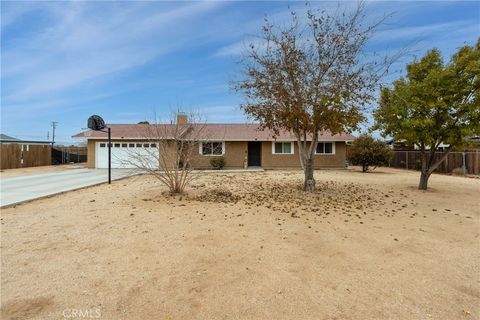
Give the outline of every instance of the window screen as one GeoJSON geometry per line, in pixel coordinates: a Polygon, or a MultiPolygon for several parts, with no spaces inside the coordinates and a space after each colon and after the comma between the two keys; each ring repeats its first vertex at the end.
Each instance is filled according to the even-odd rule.
{"type": "Polygon", "coordinates": [[[316,153],[324,153],[324,143],[319,143],[317,144],[316,153]]]}
{"type": "Polygon", "coordinates": [[[276,142],[274,145],[274,153],[277,154],[292,154],[292,143],[290,142],[276,142]]]}
{"type": "Polygon", "coordinates": [[[281,143],[275,143],[275,153],[283,153],[283,149],[282,145],[284,144],[281,143]]]}
{"type": "Polygon", "coordinates": [[[223,153],[223,143],[221,142],[203,142],[202,145],[202,154],[205,155],[222,155],[223,153]]]}
{"type": "Polygon", "coordinates": [[[317,144],[316,153],[319,154],[332,154],[333,152],[333,143],[329,142],[320,142],[317,144]]]}
{"type": "Polygon", "coordinates": [[[333,153],[333,148],[332,143],[325,143],[324,148],[324,153],[329,154],[333,153]]]}

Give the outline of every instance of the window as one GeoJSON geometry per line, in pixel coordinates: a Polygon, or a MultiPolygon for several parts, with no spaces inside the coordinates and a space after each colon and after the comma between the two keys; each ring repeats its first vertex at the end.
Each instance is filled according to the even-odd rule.
{"type": "Polygon", "coordinates": [[[137,148],[141,148],[142,146],[142,144],[138,143],[136,145],[137,148]]]}
{"type": "Polygon", "coordinates": [[[120,143],[115,143],[114,146],[115,148],[119,148],[120,147],[120,143]]]}
{"type": "Polygon", "coordinates": [[[209,156],[222,155],[224,154],[224,143],[222,142],[204,142],[201,144],[201,148],[200,153],[203,155],[209,156]]]}
{"type": "Polygon", "coordinates": [[[334,148],[334,143],[330,142],[318,142],[316,150],[316,154],[333,154],[335,153],[334,148]]]}
{"type": "Polygon", "coordinates": [[[152,143],[151,146],[152,148],[156,148],[158,146],[154,143],[152,143]]]}
{"type": "Polygon", "coordinates": [[[124,142],[122,145],[122,148],[126,148],[127,146],[126,142],[125,144],[124,142]]]}
{"type": "Polygon", "coordinates": [[[294,151],[293,142],[274,142],[273,144],[272,153],[275,154],[294,154],[294,151]]]}
{"type": "Polygon", "coordinates": [[[102,148],[106,147],[106,144],[104,143],[100,143],[100,147],[102,148]]]}
{"type": "Polygon", "coordinates": [[[135,146],[135,144],[134,143],[130,143],[129,146],[130,148],[134,148],[135,146]]]}

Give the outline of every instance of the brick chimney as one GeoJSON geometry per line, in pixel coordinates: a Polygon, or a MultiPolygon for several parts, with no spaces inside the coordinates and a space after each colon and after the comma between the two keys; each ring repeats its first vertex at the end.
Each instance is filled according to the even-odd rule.
{"type": "Polygon", "coordinates": [[[177,124],[183,125],[188,123],[188,116],[184,113],[178,113],[177,116],[177,124]]]}

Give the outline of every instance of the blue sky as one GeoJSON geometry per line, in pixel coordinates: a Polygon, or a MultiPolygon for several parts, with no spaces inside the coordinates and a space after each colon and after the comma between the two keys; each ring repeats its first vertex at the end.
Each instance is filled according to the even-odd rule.
{"type": "MultiPolygon", "coordinates": [[[[154,112],[166,117],[180,106],[183,110],[199,109],[209,122],[249,122],[238,108],[242,100],[242,96],[230,90],[229,83],[237,77],[240,69],[238,63],[246,44],[258,34],[265,14],[274,22],[285,23],[291,9],[301,12],[305,9],[304,2],[250,2],[216,1],[205,2],[39,2],[10,1],[1,3],[1,132],[22,138],[45,139],[51,121],[58,121],[57,136],[59,141],[71,141],[70,136],[85,128],[88,115],[99,114],[109,123],[133,123],[152,118],[154,112]]],[[[480,34],[480,2],[398,2],[377,1],[366,3],[369,16],[373,21],[385,14],[393,13],[369,44],[369,49],[384,52],[395,52],[408,44],[411,53],[420,56],[433,46],[439,48],[446,59],[461,45],[474,43],[480,34]]],[[[337,2],[312,2],[311,7],[331,9],[336,8],[337,2]]],[[[413,56],[408,56],[394,67],[398,72],[391,75],[393,80],[413,56]]],[[[342,6],[353,7],[356,3],[342,2],[342,6]]]]}

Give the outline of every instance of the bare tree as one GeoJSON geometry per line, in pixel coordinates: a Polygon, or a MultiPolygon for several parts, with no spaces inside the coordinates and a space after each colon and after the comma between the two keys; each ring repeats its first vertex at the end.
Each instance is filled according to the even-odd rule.
{"type": "Polygon", "coordinates": [[[124,164],[134,167],[156,178],[167,187],[172,194],[179,194],[184,192],[185,188],[199,174],[192,174],[193,167],[191,162],[199,155],[198,150],[199,143],[205,138],[205,124],[201,122],[199,117],[194,114],[187,115],[183,114],[166,124],[161,122],[156,118],[154,123],[141,124],[138,132],[141,141],[138,142],[139,148],[128,148],[128,158],[123,160],[124,164]]]}
{"type": "Polygon", "coordinates": [[[320,133],[324,131],[336,134],[346,131],[350,132],[358,128],[359,123],[364,120],[363,113],[369,103],[374,100],[378,83],[394,60],[366,54],[365,45],[382,21],[365,26],[365,7],[361,2],[353,12],[337,12],[333,14],[323,11],[308,10],[304,22],[300,22],[296,14],[292,13],[292,23],[288,28],[272,26],[266,18],[258,46],[251,44],[243,60],[244,74],[243,79],[233,85],[235,89],[244,93],[247,101],[241,106],[244,112],[277,135],[282,129],[292,132],[296,135],[301,165],[305,174],[304,191],[315,191],[314,168],[314,155],[320,133]]]}

